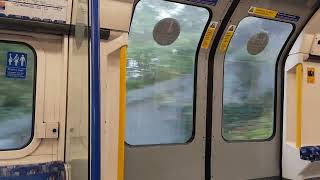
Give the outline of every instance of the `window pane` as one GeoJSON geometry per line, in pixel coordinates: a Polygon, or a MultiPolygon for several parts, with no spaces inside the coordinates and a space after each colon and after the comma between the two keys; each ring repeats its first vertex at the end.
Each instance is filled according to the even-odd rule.
{"type": "Polygon", "coordinates": [[[23,44],[11,42],[0,42],[0,118],[0,150],[9,150],[22,148],[30,142],[32,137],[33,121],[34,87],[35,79],[34,75],[35,67],[35,55],[32,49],[28,46],[23,44]]]}
{"type": "Polygon", "coordinates": [[[193,132],[193,121],[194,75],[196,53],[201,36],[209,17],[209,11],[203,8],[171,2],[156,0],[141,0],[136,6],[129,39],[127,75],[127,111],[126,142],[132,145],[169,144],[172,143],[185,143],[191,139],[193,132]]]}
{"type": "Polygon", "coordinates": [[[274,121],[275,76],[277,60],[280,52],[293,28],[291,24],[269,20],[252,17],[247,17],[241,21],[233,37],[225,57],[224,78],[223,135],[226,140],[265,140],[269,138],[273,135],[274,121]]]}

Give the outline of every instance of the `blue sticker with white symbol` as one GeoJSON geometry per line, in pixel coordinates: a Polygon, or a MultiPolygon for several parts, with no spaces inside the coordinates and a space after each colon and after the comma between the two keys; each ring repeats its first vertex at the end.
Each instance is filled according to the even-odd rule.
{"type": "Polygon", "coordinates": [[[202,4],[210,5],[215,6],[217,4],[218,0],[187,0],[189,1],[202,4]]]}
{"type": "Polygon", "coordinates": [[[281,12],[277,12],[279,13],[277,14],[276,18],[286,20],[297,22],[299,21],[300,17],[298,16],[285,13],[281,12]]]}
{"type": "Polygon", "coordinates": [[[6,73],[6,77],[9,78],[25,79],[26,78],[27,70],[27,54],[23,53],[15,52],[8,52],[7,55],[7,60],[6,73]]]}

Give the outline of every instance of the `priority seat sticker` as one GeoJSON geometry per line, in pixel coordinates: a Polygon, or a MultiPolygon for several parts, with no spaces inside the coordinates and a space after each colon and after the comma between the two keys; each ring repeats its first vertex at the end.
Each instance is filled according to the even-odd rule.
{"type": "Polygon", "coordinates": [[[206,33],[202,43],[201,48],[208,49],[209,47],[215,32],[218,24],[218,22],[216,22],[212,21],[210,24],[210,25],[206,33]]]}
{"type": "Polygon", "coordinates": [[[292,15],[284,12],[280,12],[276,10],[269,9],[258,7],[251,6],[249,10],[248,11],[249,14],[252,15],[263,17],[269,18],[272,19],[278,19],[283,20],[296,22],[300,20],[300,17],[296,15],[292,15]]]}
{"type": "Polygon", "coordinates": [[[8,52],[7,55],[7,59],[6,74],[6,78],[25,79],[27,74],[27,54],[18,52],[8,52]]]}

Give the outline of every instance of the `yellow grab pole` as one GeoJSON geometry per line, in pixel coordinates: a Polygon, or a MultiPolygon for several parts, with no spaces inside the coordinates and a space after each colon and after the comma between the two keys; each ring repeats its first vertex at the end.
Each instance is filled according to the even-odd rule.
{"type": "Polygon", "coordinates": [[[296,107],[296,114],[297,118],[296,131],[296,148],[301,148],[302,142],[302,94],[303,72],[303,68],[302,64],[298,64],[296,68],[296,100],[297,98],[296,107]]]}
{"type": "Polygon", "coordinates": [[[119,127],[118,148],[118,180],[124,180],[124,159],[125,153],[124,155],[125,141],[125,130],[126,110],[126,68],[127,56],[126,58],[127,52],[127,46],[124,46],[120,48],[120,95],[119,122],[119,127]]]}

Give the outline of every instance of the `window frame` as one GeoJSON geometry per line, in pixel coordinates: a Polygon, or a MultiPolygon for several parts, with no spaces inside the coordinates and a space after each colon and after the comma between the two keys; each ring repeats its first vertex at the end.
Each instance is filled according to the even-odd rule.
{"type": "Polygon", "coordinates": [[[32,124],[31,130],[31,134],[30,139],[21,147],[17,148],[5,149],[1,149],[0,147],[0,153],[4,151],[14,151],[23,149],[30,145],[34,138],[35,132],[35,114],[36,104],[36,100],[37,76],[37,54],[35,49],[29,44],[25,42],[21,41],[16,41],[4,40],[0,39],[0,43],[5,43],[19,45],[23,45],[27,47],[32,51],[34,57],[34,61],[33,80],[33,95],[32,100],[33,98],[32,107],[32,121],[31,126],[32,124]]]}
{"type": "MultiPolygon", "coordinates": [[[[278,83],[278,76],[280,72],[279,71],[279,64],[281,60],[281,56],[285,50],[287,45],[290,40],[296,29],[296,24],[292,22],[280,20],[278,19],[274,19],[263,17],[252,15],[248,15],[243,18],[241,18],[237,24],[236,28],[234,32],[236,32],[240,23],[245,19],[248,18],[253,17],[259,19],[267,20],[272,21],[288,24],[290,24],[292,28],[287,38],[278,54],[276,59],[274,69],[275,67],[274,82],[274,88],[273,93],[274,91],[273,102],[274,106],[273,107],[273,126],[272,133],[270,137],[265,139],[240,140],[229,140],[224,137],[224,96],[225,88],[224,84],[225,76],[225,65],[226,55],[232,40],[234,37],[233,35],[232,37],[226,51],[223,56],[223,69],[222,90],[222,98],[221,106],[222,104],[221,113],[221,119],[220,117],[221,123],[221,136],[224,142],[231,143],[246,143],[266,142],[271,141],[275,138],[277,130],[277,116],[278,106],[279,106],[277,102],[279,97],[278,88],[279,88],[278,83]]],[[[282,93],[279,95],[282,96],[282,93]]],[[[280,104],[280,108],[282,108],[281,106],[280,104]]],[[[226,28],[225,31],[226,33],[226,28]]],[[[219,44],[220,45],[221,41],[219,44]]]]}
{"type": "Polygon", "coordinates": [[[0,160],[4,161],[4,163],[8,160],[16,159],[25,157],[33,153],[40,146],[42,139],[39,137],[44,130],[43,130],[41,125],[44,123],[44,114],[45,96],[44,98],[45,92],[45,52],[43,48],[42,49],[42,44],[33,36],[26,35],[13,33],[0,32],[0,37],[1,41],[17,42],[26,44],[30,46],[35,50],[36,56],[36,68],[34,71],[36,74],[36,82],[34,82],[36,86],[35,88],[36,92],[34,96],[35,97],[34,104],[34,113],[33,132],[33,136],[29,143],[22,149],[13,150],[7,151],[0,151],[0,160]]]}
{"type": "MultiPolygon", "coordinates": [[[[183,143],[169,143],[149,144],[133,145],[128,143],[126,137],[125,140],[125,145],[129,147],[129,148],[142,147],[166,146],[186,145],[190,144],[194,141],[196,133],[196,117],[197,107],[197,103],[198,75],[198,65],[199,55],[201,51],[205,51],[201,48],[201,45],[204,39],[206,33],[209,27],[213,17],[213,13],[209,6],[189,1],[187,2],[181,2],[173,0],[160,0],[162,1],[181,4],[200,8],[206,9],[209,14],[208,19],[205,25],[199,40],[196,51],[195,55],[193,77],[193,83],[194,81],[193,90],[193,101],[192,128],[192,132],[191,136],[188,141],[187,141],[183,143]]],[[[132,25],[132,23],[136,9],[137,6],[141,0],[135,0],[133,7],[132,13],[129,30],[129,35],[130,37],[130,32],[132,25]]]]}

